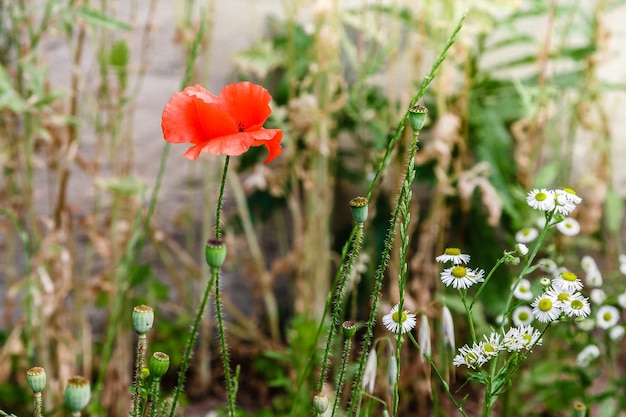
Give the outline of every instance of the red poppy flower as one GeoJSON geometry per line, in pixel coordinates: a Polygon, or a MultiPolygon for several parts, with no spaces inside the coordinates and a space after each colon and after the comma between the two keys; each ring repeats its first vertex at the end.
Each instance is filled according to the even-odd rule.
{"type": "Polygon", "coordinates": [[[162,128],[165,141],[173,143],[189,143],[194,144],[183,155],[192,160],[196,160],[202,151],[218,155],[241,155],[252,146],[266,145],[269,153],[265,163],[270,162],[282,152],[280,144],[283,132],[279,129],[264,129],[262,126],[271,113],[269,105],[271,97],[268,91],[261,86],[248,82],[241,82],[225,86],[217,97],[204,88],[198,85],[187,87],[181,92],[174,93],[164,108],[162,116],[162,128]]]}

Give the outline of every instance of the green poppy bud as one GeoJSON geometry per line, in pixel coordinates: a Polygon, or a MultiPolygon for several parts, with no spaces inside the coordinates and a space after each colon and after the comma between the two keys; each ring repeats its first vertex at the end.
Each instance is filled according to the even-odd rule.
{"type": "Polygon", "coordinates": [[[133,326],[136,332],[141,335],[145,334],[152,328],[154,321],[154,313],[152,308],[148,306],[144,305],[138,305],[140,306],[135,306],[132,315],[132,320],[133,326]]]}
{"type": "Polygon", "coordinates": [[[409,108],[409,121],[412,128],[415,132],[419,132],[423,127],[425,123],[426,119],[427,112],[428,112],[427,108],[419,104],[417,104],[409,108]]]}
{"type": "Polygon", "coordinates": [[[364,197],[359,196],[352,199],[349,203],[352,212],[353,218],[356,223],[360,224],[364,223],[368,216],[368,199],[364,197]]]}
{"type": "Polygon", "coordinates": [[[64,398],[67,405],[72,412],[78,412],[84,409],[89,402],[91,393],[90,390],[90,382],[81,376],[73,376],[68,379],[65,389],[64,398]]]}
{"type": "Polygon", "coordinates": [[[323,414],[328,408],[329,402],[327,397],[324,393],[320,393],[316,395],[315,395],[313,399],[313,403],[315,411],[319,414],[323,414]]]}
{"type": "Polygon", "coordinates": [[[223,264],[225,260],[227,252],[227,249],[224,241],[220,239],[209,239],[206,244],[205,249],[205,255],[206,261],[209,266],[213,268],[220,268],[223,264]]]}
{"type": "Polygon", "coordinates": [[[27,382],[30,388],[34,393],[38,393],[42,392],[46,385],[46,373],[44,368],[40,367],[33,367],[26,372],[26,376],[27,382]]]}
{"type": "Polygon", "coordinates": [[[149,366],[151,374],[156,378],[161,378],[167,371],[169,367],[170,363],[170,359],[168,355],[162,352],[155,352],[151,358],[149,362],[149,366]]]}

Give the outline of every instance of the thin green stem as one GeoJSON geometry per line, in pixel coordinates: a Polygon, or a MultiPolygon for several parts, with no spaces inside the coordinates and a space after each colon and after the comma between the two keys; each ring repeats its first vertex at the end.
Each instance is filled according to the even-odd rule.
{"type": "Polygon", "coordinates": [[[133,417],[139,417],[140,413],[139,405],[141,398],[142,374],[142,369],[144,365],[145,357],[147,349],[147,339],[146,334],[139,334],[138,336],[136,358],[135,366],[134,387],[132,408],[131,415],[133,417]]]}
{"type": "Polygon", "coordinates": [[[444,389],[448,397],[452,402],[457,410],[460,412],[463,417],[467,417],[467,415],[464,411],[461,405],[456,401],[451,392],[449,388],[449,384],[445,380],[434,363],[429,355],[422,351],[421,347],[414,338],[413,334],[409,332],[408,334],[409,338],[413,344],[424,356],[428,362],[444,389]]]}
{"type": "Polygon", "coordinates": [[[343,310],[346,284],[351,275],[352,269],[358,258],[363,242],[363,224],[358,224],[353,248],[347,260],[346,265],[341,275],[339,285],[334,292],[335,296],[335,302],[330,324],[321,366],[320,376],[317,388],[318,392],[321,392],[325,378],[329,363],[328,359],[331,351],[335,332],[340,325],[340,321],[343,310]]]}
{"type": "Polygon", "coordinates": [[[217,278],[218,272],[211,270],[211,276],[208,282],[199,307],[191,330],[189,334],[183,356],[177,384],[172,397],[172,403],[169,415],[169,417],[174,417],[178,400],[184,386],[185,375],[187,371],[192,353],[193,347],[197,338],[199,328],[210,293],[217,278]]]}
{"type": "Polygon", "coordinates": [[[469,306],[468,315],[470,314],[474,305],[478,299],[483,290],[497,269],[505,260],[505,255],[504,257],[499,258],[496,263],[490,271],[485,279],[481,284],[477,291],[473,297],[472,301],[469,306]]]}
{"type": "Polygon", "coordinates": [[[160,395],[160,378],[154,378],[151,385],[150,394],[151,403],[150,412],[150,417],[156,417],[157,413],[156,411],[159,405],[160,395]]]}
{"type": "Polygon", "coordinates": [[[228,154],[225,159],[222,175],[218,200],[216,209],[215,220],[215,239],[222,239],[221,216],[223,201],[224,193],[227,175],[229,165],[230,157],[228,154]]]}
{"type": "Polygon", "coordinates": [[[215,289],[215,296],[216,312],[218,325],[219,341],[221,350],[227,389],[229,410],[228,415],[230,417],[236,416],[235,409],[235,398],[229,359],[229,354],[226,342],[225,331],[223,317],[223,307],[221,298],[219,270],[218,268],[212,268],[212,276],[215,275],[217,282],[215,289]]]}
{"type": "Polygon", "coordinates": [[[468,323],[471,335],[472,342],[476,342],[475,326],[474,326],[472,314],[472,309],[471,305],[472,304],[468,305],[467,300],[467,290],[465,289],[460,289],[459,291],[461,296],[462,302],[466,311],[467,316],[468,320],[468,323]]]}
{"type": "Polygon", "coordinates": [[[351,346],[351,338],[347,337],[344,343],[343,353],[338,376],[336,381],[335,396],[331,413],[331,417],[334,417],[339,403],[340,395],[344,385],[345,380],[345,376],[350,354],[351,346]]]}

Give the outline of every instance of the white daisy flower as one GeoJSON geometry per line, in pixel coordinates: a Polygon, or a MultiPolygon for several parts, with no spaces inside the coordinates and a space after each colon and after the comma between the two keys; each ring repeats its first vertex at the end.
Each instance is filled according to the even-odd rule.
{"type": "Polygon", "coordinates": [[[528,193],[526,200],[529,206],[535,209],[548,212],[553,210],[555,207],[555,200],[553,192],[543,188],[541,189],[535,189],[528,193]]]}
{"type": "Polygon", "coordinates": [[[505,349],[502,343],[502,338],[500,334],[496,333],[491,333],[488,338],[485,334],[484,336],[484,340],[479,343],[478,347],[484,356],[489,359],[498,355],[499,352],[505,349]]]}
{"type": "Polygon", "coordinates": [[[599,287],[603,285],[603,281],[601,272],[600,271],[597,267],[589,269],[586,273],[585,280],[585,281],[589,286],[594,287],[599,287]]]}
{"type": "Polygon", "coordinates": [[[569,236],[575,236],[579,234],[580,230],[580,225],[575,219],[567,217],[562,221],[556,224],[556,228],[564,235],[569,236]]]}
{"type": "Polygon", "coordinates": [[[503,347],[509,352],[519,351],[524,347],[521,337],[519,333],[519,327],[511,327],[505,334],[503,338],[503,347]]]}
{"type": "Polygon", "coordinates": [[[382,317],[382,321],[386,328],[391,331],[395,333],[401,332],[403,334],[411,330],[415,327],[416,323],[416,315],[408,312],[407,310],[400,312],[398,310],[398,304],[396,304],[389,313],[382,317]]]}
{"type": "Polygon", "coordinates": [[[565,314],[569,317],[583,318],[588,316],[591,312],[589,301],[586,297],[583,296],[579,293],[575,293],[570,295],[568,301],[561,301],[561,308],[565,314]]]}
{"type": "Polygon", "coordinates": [[[568,201],[573,203],[577,205],[581,203],[582,202],[582,198],[578,196],[574,190],[570,188],[565,188],[561,189],[558,189],[554,191],[558,195],[563,195],[568,201]]]}
{"type": "Polygon", "coordinates": [[[539,269],[552,275],[557,275],[558,273],[558,266],[554,260],[547,258],[543,258],[537,261],[538,266],[539,264],[539,269]]]}
{"type": "Polygon", "coordinates": [[[456,265],[461,264],[467,264],[470,259],[470,254],[463,254],[459,248],[446,248],[443,255],[436,257],[436,261],[441,263],[452,262],[456,265]]]}
{"type": "Polygon", "coordinates": [[[477,284],[478,283],[484,282],[485,278],[485,271],[482,269],[475,269],[471,271],[474,273],[474,278],[477,284]]]}
{"type": "MultiPolygon", "coordinates": [[[[449,287],[451,286],[457,289],[465,289],[470,287],[477,282],[477,273],[469,268],[462,266],[459,265],[445,269],[441,273],[441,279],[444,284],[449,287]]],[[[482,275],[479,273],[480,277],[482,275]]]]}
{"type": "Polygon", "coordinates": [[[372,349],[369,353],[367,358],[365,370],[363,375],[362,384],[362,388],[368,387],[368,392],[372,395],[374,388],[376,379],[377,369],[377,354],[375,349],[372,349]]]}
{"type": "Polygon", "coordinates": [[[578,322],[577,321],[577,326],[580,330],[584,331],[589,332],[593,330],[595,326],[595,320],[590,318],[586,318],[582,320],[578,322]]]}
{"type": "Polygon", "coordinates": [[[593,303],[599,305],[603,304],[606,300],[607,296],[604,290],[603,290],[599,288],[595,288],[590,291],[590,298],[593,303]]]}
{"type": "Polygon", "coordinates": [[[552,284],[554,287],[572,292],[581,290],[583,286],[582,281],[578,278],[576,274],[567,271],[560,273],[554,280],[553,278],[552,284]]]}
{"type": "Polygon", "coordinates": [[[514,290],[513,296],[519,300],[530,301],[533,297],[531,289],[531,284],[529,280],[525,279],[521,279],[518,285],[514,290]]]}
{"type": "Polygon", "coordinates": [[[515,326],[522,326],[526,325],[531,324],[534,318],[532,313],[532,309],[527,306],[518,306],[512,313],[512,320],[515,326]]]}
{"type": "Polygon", "coordinates": [[[599,308],[596,313],[596,322],[599,328],[606,330],[612,327],[618,323],[620,316],[618,309],[613,306],[609,305],[604,305],[599,308]]]}
{"type": "Polygon", "coordinates": [[[536,239],[539,235],[539,234],[538,230],[532,227],[525,227],[516,232],[515,237],[516,241],[520,243],[529,243],[536,239]]]}
{"type": "Polygon", "coordinates": [[[528,247],[523,243],[517,243],[515,247],[517,253],[523,256],[527,255],[529,251],[528,247]]]}
{"type": "Polygon", "coordinates": [[[595,345],[588,345],[577,355],[576,364],[581,368],[587,368],[592,361],[600,356],[600,352],[599,348],[595,345]]]}
{"type": "Polygon", "coordinates": [[[625,333],[625,330],[623,326],[613,326],[609,331],[609,336],[612,341],[618,341],[622,339],[625,333]]]}
{"type": "Polygon", "coordinates": [[[588,255],[586,255],[582,257],[581,261],[581,265],[582,269],[586,272],[588,272],[592,270],[598,269],[597,264],[594,259],[594,258],[588,255]]]}
{"type": "Polygon", "coordinates": [[[617,299],[618,305],[624,309],[626,309],[626,291],[618,295],[617,299]]]}
{"type": "Polygon", "coordinates": [[[569,215],[576,207],[576,204],[572,201],[569,198],[565,192],[561,190],[555,190],[555,209],[556,213],[559,213],[565,216],[569,215]]]}
{"type": "Polygon", "coordinates": [[[470,348],[467,344],[466,346],[461,347],[458,354],[453,358],[453,365],[457,366],[464,365],[472,369],[482,366],[487,360],[477,346],[470,348]]]}
{"type": "Polygon", "coordinates": [[[545,216],[539,216],[535,222],[536,226],[541,230],[542,230],[545,228],[547,221],[547,220],[545,216]]]}
{"type": "Polygon", "coordinates": [[[545,293],[535,298],[535,299],[531,305],[533,308],[532,312],[534,317],[539,321],[543,323],[551,322],[557,320],[561,313],[561,311],[558,305],[558,301],[552,296],[550,296],[549,292],[545,292],[545,293]]]}
{"type": "Polygon", "coordinates": [[[444,305],[442,309],[442,318],[441,316],[442,323],[442,328],[444,344],[448,344],[454,352],[455,348],[455,342],[454,325],[452,316],[450,311],[448,307],[444,305]]]}
{"type": "Polygon", "coordinates": [[[565,287],[557,286],[552,286],[544,292],[545,295],[550,297],[556,301],[558,308],[562,308],[562,303],[570,301],[571,295],[575,293],[575,290],[569,289],[565,287]]]}
{"type": "Polygon", "coordinates": [[[517,333],[520,343],[522,347],[528,350],[534,346],[542,345],[541,333],[536,329],[530,325],[526,325],[516,328],[518,329],[517,333]]]}

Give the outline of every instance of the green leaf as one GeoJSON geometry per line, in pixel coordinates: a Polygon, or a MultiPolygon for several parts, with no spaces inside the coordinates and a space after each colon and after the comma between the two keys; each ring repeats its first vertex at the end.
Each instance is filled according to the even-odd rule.
{"type": "Polygon", "coordinates": [[[7,109],[17,114],[23,113],[28,110],[28,104],[18,93],[13,87],[10,75],[5,69],[4,66],[0,66],[0,109],[7,109]]]}
{"type": "Polygon", "coordinates": [[[109,61],[112,66],[119,67],[126,67],[128,63],[130,54],[128,46],[125,40],[121,39],[114,43],[111,49],[110,54],[109,61]]]}
{"type": "Polygon", "coordinates": [[[620,229],[625,209],[624,201],[622,198],[614,189],[610,188],[607,193],[605,200],[605,224],[609,233],[617,233],[620,229]]]}
{"type": "Polygon", "coordinates": [[[86,6],[84,6],[73,10],[74,17],[79,17],[94,25],[113,30],[132,30],[133,26],[125,22],[118,20],[86,6]]]}

